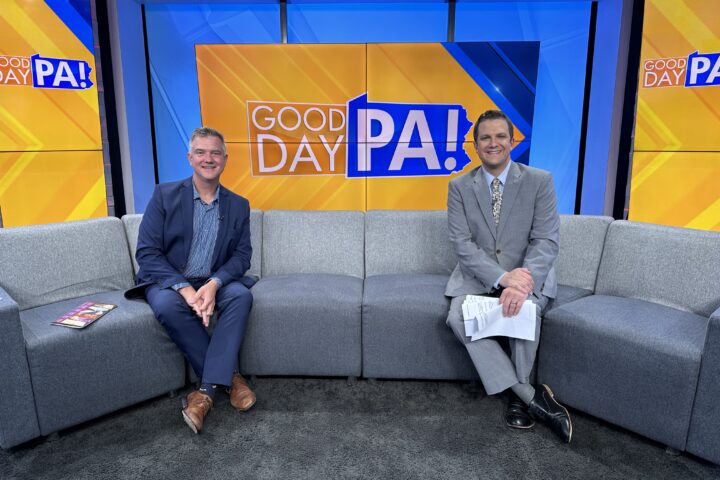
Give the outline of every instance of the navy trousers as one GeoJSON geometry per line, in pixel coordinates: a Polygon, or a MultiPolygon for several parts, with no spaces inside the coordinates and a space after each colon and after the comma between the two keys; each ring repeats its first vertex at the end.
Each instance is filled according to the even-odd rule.
{"type": "MultiPolygon", "coordinates": [[[[245,332],[252,303],[252,294],[241,282],[232,282],[219,289],[216,295],[216,307],[217,321],[211,337],[202,324],[202,321],[179,293],[170,288],[164,289],[156,285],[149,286],[144,294],[156,317],[167,331],[170,337],[183,353],[202,382],[227,386],[231,384],[232,375],[238,361],[238,355],[245,332]]],[[[202,283],[192,286],[197,289],[202,283]]]]}

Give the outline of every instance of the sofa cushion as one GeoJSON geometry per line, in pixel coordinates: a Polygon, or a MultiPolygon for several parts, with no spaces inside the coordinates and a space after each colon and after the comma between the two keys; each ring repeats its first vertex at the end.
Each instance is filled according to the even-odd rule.
{"type": "Polygon", "coordinates": [[[41,434],[48,434],[184,386],[185,368],[182,354],[171,341],[145,302],[125,300],[122,290],[75,298],[26,310],[20,313],[41,434]],[[84,329],[79,330],[51,325],[52,321],[87,301],[116,304],[118,307],[84,329]]]}
{"type": "Polygon", "coordinates": [[[132,259],[134,272],[136,275],[139,267],[135,257],[137,246],[138,237],[140,224],[143,216],[142,214],[126,214],[121,219],[124,225],[127,240],[131,257],[132,259]]]}
{"type": "MultiPolygon", "coordinates": [[[[260,277],[261,273],[262,231],[262,220],[263,214],[262,210],[252,209],[250,215],[251,246],[253,250],[250,268],[246,274],[260,277]]],[[[122,217],[125,228],[131,256],[133,261],[134,273],[137,273],[138,265],[135,256],[140,225],[143,215],[141,214],[129,214],[122,217]]]]}
{"type": "Polygon", "coordinates": [[[20,311],[69,299],[101,292],[130,288],[133,284],[133,271],[122,221],[113,217],[35,226],[0,229],[0,284],[19,305],[20,311]]]}
{"type": "Polygon", "coordinates": [[[592,291],[580,288],[558,284],[558,287],[556,296],[549,305],[548,311],[551,309],[559,307],[563,305],[587,296],[592,295],[592,291]]]}
{"type": "Polygon", "coordinates": [[[720,306],[720,232],[703,231],[617,220],[610,225],[600,266],[595,294],[635,298],[695,313],[707,317],[720,306]]]}
{"type": "Polygon", "coordinates": [[[593,291],[602,254],[608,227],[613,220],[612,217],[576,215],[560,215],[560,248],[555,264],[555,268],[559,284],[578,288],[593,291]]]}
{"type": "Polygon", "coordinates": [[[561,400],[574,407],[683,451],[685,447],[708,318],[638,299],[593,295],[565,304],[548,312],[543,321],[539,360],[539,380],[550,385],[561,400]]]}
{"type": "Polygon", "coordinates": [[[720,398],[720,350],[720,308],[710,318],[702,358],[697,390],[694,402],[693,412],[686,449],[692,453],[720,465],[720,409],[717,402],[720,398]]]}
{"type": "Polygon", "coordinates": [[[349,275],[360,278],[364,278],[364,216],[362,212],[352,211],[291,211],[271,210],[264,213],[263,221],[263,239],[262,276],[282,275],[300,273],[314,273],[344,275],[349,275]]]}
{"type": "Polygon", "coordinates": [[[363,357],[363,376],[373,378],[469,379],[476,379],[477,375],[464,346],[457,340],[446,322],[450,301],[443,293],[449,275],[413,274],[371,276],[366,279],[363,296],[362,335],[363,357]]]}
{"type": "Polygon", "coordinates": [[[458,261],[449,238],[446,211],[404,211],[370,210],[365,216],[365,268],[367,277],[376,275],[416,273],[439,274],[449,276],[458,261]]]}
{"type": "Polygon", "coordinates": [[[324,274],[296,274],[264,277],[252,288],[253,304],[242,350],[240,366],[244,373],[269,375],[359,376],[361,372],[361,322],[362,280],[353,276],[324,274]]]}

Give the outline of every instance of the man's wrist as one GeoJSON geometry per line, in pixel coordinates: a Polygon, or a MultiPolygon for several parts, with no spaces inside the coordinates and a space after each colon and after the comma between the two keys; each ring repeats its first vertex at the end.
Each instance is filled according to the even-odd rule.
{"type": "Polygon", "coordinates": [[[219,277],[213,276],[208,279],[206,283],[210,283],[209,282],[214,280],[216,282],[217,286],[218,289],[222,287],[223,286],[223,282],[221,281],[219,277]]]}
{"type": "Polygon", "coordinates": [[[190,283],[186,282],[181,282],[171,286],[171,288],[177,292],[178,292],[183,288],[190,286],[191,286],[190,283]]]}
{"type": "Polygon", "coordinates": [[[506,287],[505,286],[505,290],[510,290],[508,291],[514,292],[527,298],[528,296],[529,298],[529,293],[526,293],[522,290],[516,287],[510,286],[506,287]]]}

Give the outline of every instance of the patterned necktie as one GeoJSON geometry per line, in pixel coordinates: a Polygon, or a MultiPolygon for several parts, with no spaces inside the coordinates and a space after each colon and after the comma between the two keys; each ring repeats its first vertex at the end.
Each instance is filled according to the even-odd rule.
{"type": "Polygon", "coordinates": [[[496,228],[499,223],[502,203],[502,193],[500,189],[501,183],[498,178],[494,178],[491,184],[492,202],[492,211],[495,222],[496,228]]]}

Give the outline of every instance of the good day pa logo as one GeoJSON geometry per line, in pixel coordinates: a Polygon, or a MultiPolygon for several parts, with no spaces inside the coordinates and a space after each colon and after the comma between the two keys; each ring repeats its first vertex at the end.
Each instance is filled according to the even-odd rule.
{"type": "Polygon", "coordinates": [[[45,57],[35,54],[30,57],[20,56],[0,55],[0,85],[25,86],[32,86],[36,88],[81,90],[89,88],[94,85],[89,76],[92,69],[86,61],[69,59],[45,57]]]}
{"type": "Polygon", "coordinates": [[[643,64],[642,85],[645,88],[672,87],[682,86],[687,87],[704,87],[720,85],[720,53],[700,53],[696,51],[685,57],[670,57],[644,60],[643,64]]]}
{"type": "Polygon", "coordinates": [[[252,176],[341,175],[351,178],[449,175],[462,169],[471,162],[463,148],[464,138],[472,125],[463,106],[458,104],[432,104],[368,102],[366,93],[349,101],[345,105],[259,101],[247,101],[252,176]]]}

